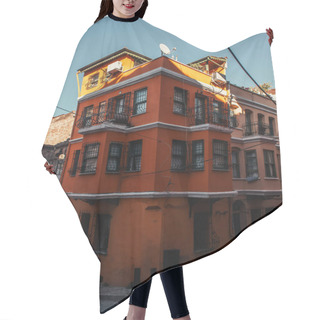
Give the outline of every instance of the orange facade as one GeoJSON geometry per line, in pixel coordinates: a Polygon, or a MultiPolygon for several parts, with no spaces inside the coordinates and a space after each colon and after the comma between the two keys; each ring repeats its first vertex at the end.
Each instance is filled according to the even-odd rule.
{"type": "Polygon", "coordinates": [[[79,70],[84,73],[82,85],[79,89],[78,105],[61,178],[61,183],[77,211],[84,230],[99,259],[104,261],[117,272],[118,276],[108,277],[108,272],[101,271],[103,284],[111,286],[126,286],[134,273],[137,283],[146,278],[153,272],[175,262],[183,263],[220,249],[229,243],[234,237],[251,224],[271,212],[281,204],[280,150],[278,144],[277,120],[275,105],[269,98],[229,84],[225,79],[226,71],[226,58],[207,57],[186,65],[165,56],[152,60],[124,48],[116,53],[79,70]],[[107,69],[113,62],[120,62],[121,69],[107,69]],[[231,93],[241,108],[241,113],[231,102],[231,93]],[[114,230],[121,231],[122,237],[113,235],[114,230]],[[130,266],[131,270],[121,270],[121,266],[130,266]],[[134,251],[136,261],[130,261],[134,251]],[[132,247],[123,244],[132,242],[132,247]]]}

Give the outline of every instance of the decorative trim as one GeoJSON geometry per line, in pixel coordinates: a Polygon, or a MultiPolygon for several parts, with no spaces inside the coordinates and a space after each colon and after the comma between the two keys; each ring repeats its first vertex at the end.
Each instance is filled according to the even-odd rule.
{"type": "Polygon", "coordinates": [[[144,192],[110,193],[92,194],[78,193],[74,193],[68,192],[67,195],[69,198],[76,199],[84,199],[99,200],[111,198],[152,198],[175,197],[202,198],[219,198],[234,197],[241,194],[242,195],[282,195],[282,190],[233,190],[235,191],[217,192],[168,192],[144,192]]]}
{"type": "Polygon", "coordinates": [[[187,126],[176,125],[168,123],[160,122],[155,122],[137,126],[133,127],[127,127],[123,125],[118,125],[111,122],[106,121],[100,125],[96,125],[79,129],[78,132],[79,134],[94,133],[104,131],[109,131],[125,133],[129,133],[155,128],[171,129],[172,130],[192,132],[209,130],[213,131],[217,131],[227,133],[232,133],[233,129],[228,127],[225,127],[213,124],[203,124],[189,127],[187,126]]]}

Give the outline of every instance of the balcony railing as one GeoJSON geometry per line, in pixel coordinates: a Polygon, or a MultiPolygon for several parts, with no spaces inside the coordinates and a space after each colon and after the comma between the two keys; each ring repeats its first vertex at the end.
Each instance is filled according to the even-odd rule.
{"type": "Polygon", "coordinates": [[[128,125],[130,121],[131,109],[130,107],[121,107],[121,110],[115,110],[115,107],[111,110],[100,112],[98,112],[97,108],[95,108],[93,113],[89,116],[83,114],[77,122],[76,125],[79,128],[83,128],[88,127],[108,121],[116,123],[128,125]]]}
{"type": "Polygon", "coordinates": [[[253,136],[257,135],[272,136],[274,135],[273,128],[268,125],[268,124],[261,122],[252,122],[254,123],[247,124],[243,126],[244,131],[243,132],[244,136],[253,136]]]}
{"type": "MultiPolygon", "coordinates": [[[[95,107],[90,114],[83,113],[79,119],[77,120],[76,125],[79,129],[89,127],[108,121],[116,123],[128,125],[130,122],[132,111],[132,107],[125,107],[123,106],[120,108],[113,107],[106,111],[99,112],[99,108],[95,107]]],[[[207,111],[202,112],[201,109],[196,111],[195,108],[188,108],[186,115],[188,119],[188,125],[198,125],[207,123],[211,124],[215,124],[227,127],[238,127],[238,119],[234,116],[230,116],[226,113],[213,112],[207,111]]]]}
{"type": "Polygon", "coordinates": [[[187,110],[187,114],[189,121],[189,125],[198,125],[207,123],[211,124],[215,124],[227,127],[236,127],[238,126],[238,122],[235,116],[230,116],[229,117],[227,113],[211,112],[207,112],[203,110],[196,111],[194,108],[190,108],[187,110]]]}

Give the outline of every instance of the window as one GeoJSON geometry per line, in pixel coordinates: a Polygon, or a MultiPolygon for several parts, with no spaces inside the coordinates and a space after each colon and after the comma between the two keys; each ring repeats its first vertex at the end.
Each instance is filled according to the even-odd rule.
{"type": "Polygon", "coordinates": [[[238,235],[241,231],[241,224],[240,213],[238,212],[234,212],[232,215],[232,224],[234,235],[238,235]]]}
{"type": "Polygon", "coordinates": [[[246,210],[245,206],[243,202],[239,200],[236,200],[232,205],[232,227],[233,233],[235,236],[239,234],[244,228],[247,224],[246,219],[246,210]]]}
{"type": "Polygon", "coordinates": [[[253,134],[252,121],[252,111],[248,109],[246,109],[245,112],[245,130],[244,135],[246,136],[251,135],[253,134]]]}
{"type": "Polygon", "coordinates": [[[124,112],[125,110],[125,100],[123,95],[120,97],[116,98],[116,107],[115,112],[116,114],[120,114],[124,112]]]}
{"type": "Polygon", "coordinates": [[[172,140],[172,147],[171,166],[171,170],[185,170],[186,168],[186,141],[178,140],[172,140]]]}
{"type": "Polygon", "coordinates": [[[192,169],[199,170],[204,169],[204,140],[194,140],[196,141],[192,141],[192,169]]]}
{"type": "Polygon", "coordinates": [[[233,178],[240,178],[240,171],[239,154],[239,149],[232,149],[232,160],[233,178]]]}
{"type": "Polygon", "coordinates": [[[122,148],[122,144],[120,143],[111,142],[109,146],[109,151],[107,164],[106,171],[109,172],[118,172],[120,168],[120,163],[122,148]]]}
{"type": "Polygon", "coordinates": [[[98,114],[98,123],[100,123],[104,121],[106,117],[106,101],[103,101],[99,103],[98,114]]]}
{"type": "Polygon", "coordinates": [[[59,158],[54,169],[54,171],[55,171],[58,178],[60,181],[61,175],[63,170],[64,160],[60,159],[59,158]]]}
{"type": "Polygon", "coordinates": [[[276,173],[274,157],[274,151],[270,150],[265,150],[265,149],[263,150],[264,154],[265,172],[266,177],[275,177],[277,176],[276,173]]]}
{"type": "Polygon", "coordinates": [[[200,95],[196,95],[195,100],[195,123],[197,124],[201,124],[205,123],[205,107],[206,97],[200,95]]]}
{"type": "Polygon", "coordinates": [[[228,142],[226,141],[221,140],[213,139],[213,169],[228,169],[228,142]]]}
{"type": "Polygon", "coordinates": [[[81,173],[95,173],[97,164],[97,161],[99,149],[99,143],[95,143],[93,144],[87,144],[85,147],[84,153],[83,156],[83,160],[81,169],[81,173]]]}
{"type": "Polygon", "coordinates": [[[258,134],[261,135],[265,135],[265,130],[266,128],[264,122],[264,115],[259,113],[258,116],[258,134]]]}
{"type": "Polygon", "coordinates": [[[134,92],[134,100],[133,113],[134,115],[137,114],[145,113],[146,111],[147,92],[147,88],[145,88],[134,92]]]}
{"type": "Polygon", "coordinates": [[[194,242],[194,251],[198,251],[211,249],[210,248],[211,244],[210,237],[211,232],[210,227],[211,223],[211,216],[210,212],[204,212],[196,212],[194,215],[194,236],[193,234],[194,242]]]}
{"type": "Polygon", "coordinates": [[[271,136],[274,136],[274,118],[270,117],[269,118],[269,131],[271,136]]]}
{"type": "Polygon", "coordinates": [[[213,108],[213,123],[223,123],[224,118],[223,115],[223,103],[219,101],[214,100],[212,104],[213,108]]]}
{"type": "Polygon", "coordinates": [[[133,141],[129,142],[128,152],[127,161],[127,171],[140,171],[141,169],[141,164],[142,144],[142,140],[135,140],[137,141],[133,141]]]}
{"type": "Polygon", "coordinates": [[[91,126],[92,122],[93,109],[93,105],[89,106],[88,106],[84,108],[83,115],[83,127],[91,126]]]}
{"type": "Polygon", "coordinates": [[[245,151],[246,167],[246,174],[247,180],[257,180],[258,178],[258,165],[257,161],[256,150],[248,150],[250,151],[245,151]]]}
{"type": "Polygon", "coordinates": [[[279,171],[279,177],[281,180],[281,158],[279,153],[277,153],[276,157],[277,155],[277,160],[279,171]]]}
{"type": "Polygon", "coordinates": [[[251,215],[251,219],[252,223],[256,221],[261,218],[262,214],[261,209],[251,209],[250,211],[251,215]]]}
{"type": "Polygon", "coordinates": [[[236,127],[238,126],[238,122],[237,117],[234,113],[234,110],[230,110],[230,127],[236,127]]]}
{"type": "Polygon", "coordinates": [[[108,105],[106,115],[106,120],[113,121],[119,123],[128,124],[129,120],[130,108],[130,102],[131,92],[127,92],[118,96],[109,98],[108,101],[108,105]]]}
{"type": "Polygon", "coordinates": [[[71,177],[76,175],[76,172],[78,165],[80,154],[80,150],[75,150],[73,153],[73,158],[71,168],[69,172],[71,177]]]}
{"type": "Polygon", "coordinates": [[[97,214],[96,216],[96,220],[94,236],[94,247],[96,252],[100,254],[107,254],[108,245],[109,239],[110,227],[111,215],[109,214],[97,214]]]}
{"type": "Polygon", "coordinates": [[[89,235],[88,231],[89,232],[90,214],[91,213],[82,213],[81,216],[80,221],[83,229],[86,235],[88,236],[89,235]]]}
{"type": "Polygon", "coordinates": [[[97,73],[95,74],[89,78],[89,88],[90,88],[94,87],[98,85],[99,75],[99,73],[97,73]]]}
{"type": "Polygon", "coordinates": [[[173,112],[176,113],[184,115],[186,114],[187,100],[187,90],[182,89],[177,87],[175,87],[174,90],[174,99],[173,112]]]}

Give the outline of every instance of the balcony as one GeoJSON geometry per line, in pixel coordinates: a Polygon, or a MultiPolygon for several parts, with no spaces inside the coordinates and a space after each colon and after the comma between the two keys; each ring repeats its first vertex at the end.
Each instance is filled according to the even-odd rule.
{"type": "Polygon", "coordinates": [[[254,122],[244,125],[243,126],[243,135],[246,136],[254,136],[259,135],[268,136],[272,136],[274,135],[274,131],[272,127],[272,126],[262,122],[254,122]]]}
{"type": "Polygon", "coordinates": [[[196,111],[194,108],[190,109],[187,110],[187,114],[189,122],[189,125],[198,125],[207,123],[212,124],[220,125],[226,127],[236,127],[238,126],[238,122],[236,117],[234,116],[230,116],[226,113],[214,112],[206,111],[202,109],[196,111]]]}
{"type": "Polygon", "coordinates": [[[107,111],[105,111],[99,112],[98,108],[94,108],[92,114],[88,115],[86,115],[83,113],[76,123],[76,125],[79,129],[93,126],[94,125],[100,124],[106,121],[115,122],[113,123],[128,125],[130,121],[131,109],[130,107],[125,107],[123,106],[117,110],[114,108],[107,111]]]}

